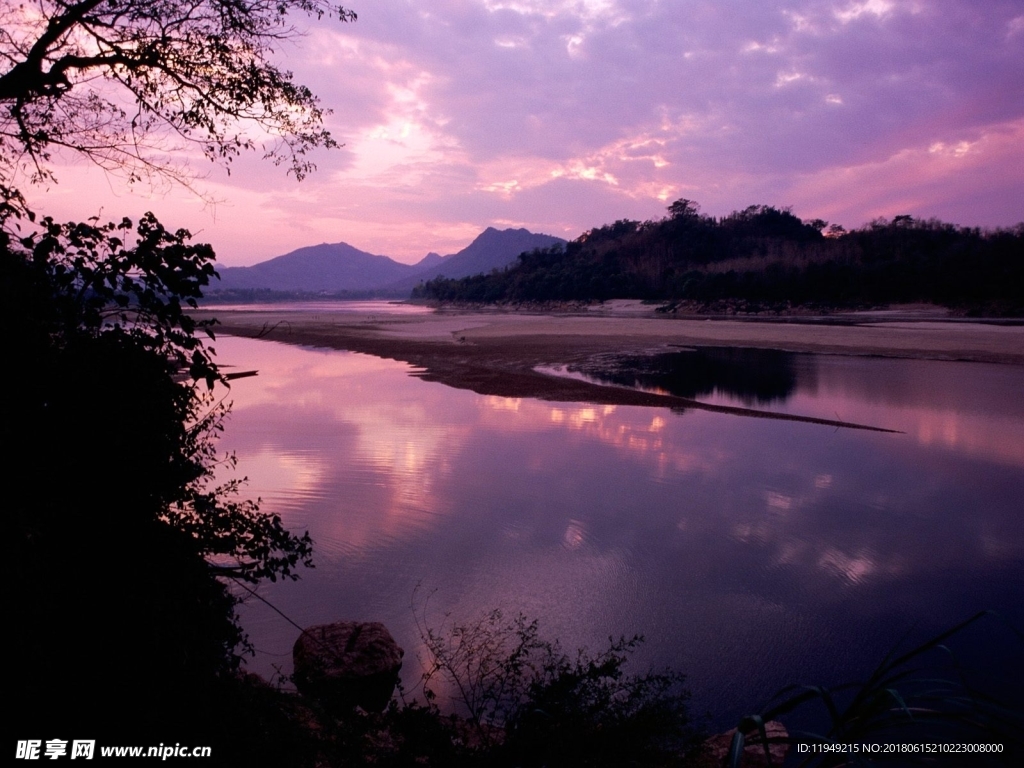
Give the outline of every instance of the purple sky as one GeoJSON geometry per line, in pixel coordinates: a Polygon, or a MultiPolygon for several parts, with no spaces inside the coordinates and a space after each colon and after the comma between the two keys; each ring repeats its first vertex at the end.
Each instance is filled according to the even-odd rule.
{"type": "Polygon", "coordinates": [[[333,111],[327,125],[345,148],[316,155],[319,171],[300,183],[252,153],[226,173],[197,164],[202,192],[220,202],[210,206],[183,190],[127,191],[119,181],[77,165],[56,169],[60,183],[45,192],[45,209],[69,218],[134,215],[150,208],[170,226],[184,226],[215,246],[223,264],[251,264],[308,244],[339,241],[406,261],[461,249],[486,226],[523,227],[568,238],[619,218],[660,218],[675,198],[695,199],[706,213],[721,215],[757,202],[791,207],[796,215],[856,227],[878,216],[935,216],[961,225],[1010,226],[1024,219],[1024,0],[714,0],[371,0],[345,2],[360,15],[355,24],[299,20],[307,35],[279,51],[280,60],[333,111]]]}

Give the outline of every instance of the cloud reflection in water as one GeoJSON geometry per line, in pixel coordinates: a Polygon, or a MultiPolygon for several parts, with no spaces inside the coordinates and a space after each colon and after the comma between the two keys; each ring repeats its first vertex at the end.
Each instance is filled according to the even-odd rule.
{"type": "MultiPolygon", "coordinates": [[[[311,529],[319,566],[295,585],[272,585],[265,593],[303,625],[351,617],[384,620],[407,649],[411,675],[418,643],[409,604],[417,584],[434,593],[431,609],[464,621],[496,606],[534,616],[568,647],[600,646],[609,635],[646,633],[643,662],[674,665],[688,671],[699,705],[727,715],[793,681],[834,682],[852,667],[873,665],[910,624],[940,630],[978,609],[994,608],[1020,620],[1019,594],[1024,588],[1024,533],[1019,518],[1024,489],[1024,413],[1010,393],[1024,389],[1021,370],[969,365],[972,382],[961,385],[958,365],[876,360],[797,360],[794,393],[780,408],[904,428],[907,434],[891,435],[717,414],[486,397],[409,377],[405,365],[359,355],[224,338],[218,345],[224,360],[260,370],[260,377],[238,381],[226,440],[269,511],[280,512],[290,526],[311,529]],[[920,437],[952,413],[965,426],[934,442],[920,437]],[[814,388],[801,389],[801,366],[815,364],[814,388]]],[[[245,623],[259,648],[286,655],[295,630],[246,607],[245,623]]]]}

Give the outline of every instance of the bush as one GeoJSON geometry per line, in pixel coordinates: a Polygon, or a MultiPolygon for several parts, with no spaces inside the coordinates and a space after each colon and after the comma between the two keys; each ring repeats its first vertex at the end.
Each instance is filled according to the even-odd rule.
{"type": "Polygon", "coordinates": [[[627,673],[631,656],[642,642],[642,637],[610,639],[608,648],[594,656],[584,648],[573,655],[565,653],[558,643],[541,638],[538,623],[520,615],[508,620],[500,610],[493,611],[474,624],[455,624],[446,630],[433,630],[420,620],[421,637],[429,655],[422,683],[427,706],[440,717],[439,702],[445,694],[457,716],[449,719],[454,736],[465,746],[460,757],[487,765],[530,766],[659,766],[682,765],[701,740],[687,712],[688,693],[683,686],[684,676],[672,671],[627,673]]]}

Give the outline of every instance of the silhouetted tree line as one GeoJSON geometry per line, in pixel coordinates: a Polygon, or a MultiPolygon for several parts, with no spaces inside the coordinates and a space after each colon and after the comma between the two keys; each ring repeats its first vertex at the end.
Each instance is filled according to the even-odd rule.
{"type": "Polygon", "coordinates": [[[702,215],[694,202],[682,199],[669,206],[669,216],[657,221],[621,220],[589,231],[565,245],[521,254],[516,264],[503,271],[456,280],[437,278],[417,287],[414,297],[463,302],[602,301],[618,297],[707,303],[734,299],[759,306],[816,305],[839,307],[921,301],[932,302],[973,313],[1016,315],[1024,313],[1024,222],[1011,229],[984,230],[906,216],[876,221],[852,232],[818,219],[806,223],[787,210],[758,204],[720,218],[702,215]]]}

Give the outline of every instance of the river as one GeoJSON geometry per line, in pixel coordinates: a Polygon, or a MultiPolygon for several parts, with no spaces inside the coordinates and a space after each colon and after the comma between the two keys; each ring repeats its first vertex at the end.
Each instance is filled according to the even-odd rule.
{"type": "MultiPolygon", "coordinates": [[[[963,656],[1010,678],[1023,672],[1019,643],[1001,622],[1024,624],[1024,368],[1017,366],[720,350],[681,350],[654,363],[621,360],[605,370],[556,371],[620,386],[640,386],[702,399],[884,427],[897,432],[873,432],[716,413],[488,397],[417,379],[408,365],[364,355],[226,337],[216,342],[219,360],[260,374],[232,384],[233,408],[221,446],[236,453],[251,496],[261,496],[263,511],[280,514],[291,529],[311,531],[317,564],[298,581],[264,585],[259,592],[300,626],[342,620],[383,620],[405,650],[404,680],[413,690],[423,652],[415,616],[435,627],[476,620],[493,608],[538,619],[543,636],[558,638],[566,649],[606,647],[610,636],[644,634],[636,665],[670,666],[687,673],[695,712],[711,712],[713,724],[727,727],[789,683],[835,684],[867,674],[894,645],[927,638],[980,610],[993,609],[1003,618],[983,622],[953,644],[963,656]]],[[[258,652],[248,665],[268,678],[288,671],[296,629],[259,601],[242,605],[241,620],[258,652]]]]}

